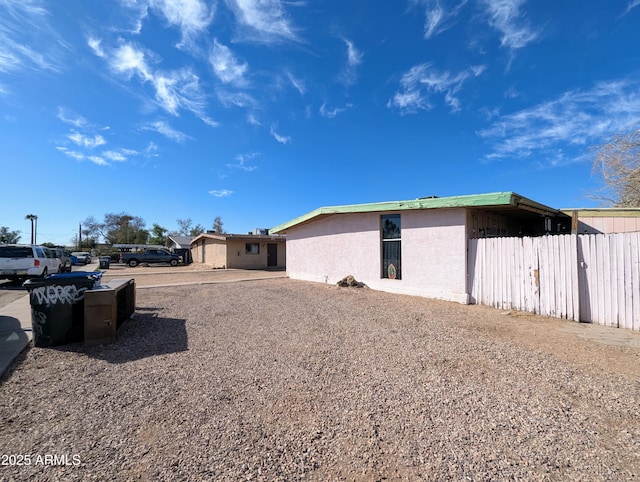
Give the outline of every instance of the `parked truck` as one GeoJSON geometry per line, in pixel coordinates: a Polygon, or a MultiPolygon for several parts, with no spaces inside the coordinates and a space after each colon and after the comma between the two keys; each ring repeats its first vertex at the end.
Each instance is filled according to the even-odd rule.
{"type": "Polygon", "coordinates": [[[166,263],[175,266],[180,262],[180,256],[165,249],[155,249],[149,248],[141,252],[123,253],[120,256],[120,262],[127,264],[131,267],[135,267],[142,263],[143,264],[153,264],[166,263]]]}

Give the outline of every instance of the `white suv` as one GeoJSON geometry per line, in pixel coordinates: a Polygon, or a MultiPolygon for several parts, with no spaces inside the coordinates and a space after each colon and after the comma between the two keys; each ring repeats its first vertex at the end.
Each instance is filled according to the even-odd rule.
{"type": "Polygon", "coordinates": [[[60,260],[55,257],[55,252],[51,252],[45,247],[33,245],[27,245],[8,244],[4,245],[0,245],[0,279],[20,280],[35,277],[44,277],[50,274],[58,273],[60,269],[60,260]]]}

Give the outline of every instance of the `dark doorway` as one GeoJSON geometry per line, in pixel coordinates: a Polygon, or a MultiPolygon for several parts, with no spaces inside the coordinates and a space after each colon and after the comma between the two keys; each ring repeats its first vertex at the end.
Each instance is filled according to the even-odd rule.
{"type": "Polygon", "coordinates": [[[274,243],[268,243],[267,246],[267,267],[276,267],[278,266],[277,257],[278,246],[274,243]]]}

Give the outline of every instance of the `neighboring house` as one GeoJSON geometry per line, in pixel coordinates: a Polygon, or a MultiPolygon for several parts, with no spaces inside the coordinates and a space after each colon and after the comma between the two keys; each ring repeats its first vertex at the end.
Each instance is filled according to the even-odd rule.
{"type": "Polygon", "coordinates": [[[640,208],[582,208],[578,209],[561,209],[564,213],[572,217],[572,234],[606,234],[632,232],[640,231],[640,208]]]}
{"type": "Polygon", "coordinates": [[[571,217],[559,211],[511,192],[498,192],[485,194],[351,205],[320,208],[271,229],[271,233],[286,234],[287,256],[287,273],[290,278],[334,284],[347,275],[351,275],[371,288],[389,292],[416,295],[465,303],[470,302],[467,274],[468,239],[472,238],[512,236],[536,236],[548,233],[570,233],[571,217]]]}
{"type": "Polygon", "coordinates": [[[193,236],[172,235],[167,236],[166,246],[171,249],[175,248],[180,249],[190,249],[191,243],[193,236]]]}
{"type": "Polygon", "coordinates": [[[192,261],[191,256],[191,252],[190,248],[193,237],[190,236],[174,235],[167,236],[166,244],[169,249],[182,257],[183,264],[190,264],[192,261]]]}
{"type": "Polygon", "coordinates": [[[191,242],[191,255],[194,263],[201,263],[214,268],[257,269],[284,269],[286,265],[286,251],[285,236],[222,234],[204,233],[194,238],[191,242]]]}

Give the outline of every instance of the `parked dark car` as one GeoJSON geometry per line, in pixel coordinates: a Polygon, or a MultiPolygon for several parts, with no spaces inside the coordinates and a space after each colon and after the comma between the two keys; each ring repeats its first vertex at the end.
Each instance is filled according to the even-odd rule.
{"type": "Polygon", "coordinates": [[[70,253],[62,248],[51,248],[55,253],[55,257],[60,260],[60,266],[59,271],[60,273],[71,272],[72,270],[72,261],[70,255],[70,253]]]}

